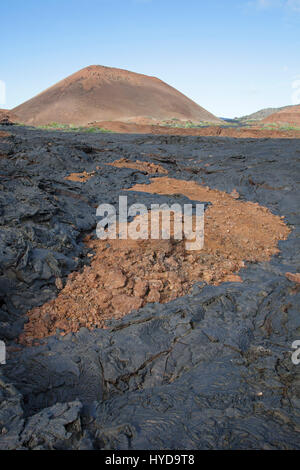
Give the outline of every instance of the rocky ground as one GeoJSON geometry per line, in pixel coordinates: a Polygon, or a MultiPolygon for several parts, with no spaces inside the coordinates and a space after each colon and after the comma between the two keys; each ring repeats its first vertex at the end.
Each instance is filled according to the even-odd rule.
{"type": "MultiPolygon", "coordinates": [[[[292,126],[285,128],[265,128],[262,126],[267,126],[267,123],[263,124],[255,122],[248,126],[244,125],[241,121],[238,125],[206,125],[199,127],[185,127],[186,123],[182,123],[182,127],[174,127],[171,121],[168,126],[158,120],[156,124],[152,123],[147,124],[143,123],[112,121],[104,121],[91,123],[91,127],[96,127],[119,133],[149,134],[158,135],[171,135],[194,136],[201,136],[242,138],[249,139],[256,138],[260,139],[267,138],[276,138],[283,139],[300,138],[300,132],[299,127],[295,123],[295,128],[292,126]]],[[[277,125],[280,127],[280,123],[277,125]]]]}
{"type": "MultiPolygon", "coordinates": [[[[7,343],[7,365],[0,365],[0,449],[299,449],[300,415],[300,367],[291,362],[292,342],[300,338],[300,289],[294,274],[300,271],[299,228],[299,174],[300,142],[296,139],[236,139],[221,137],[170,136],[68,133],[34,130],[18,126],[3,127],[0,133],[0,338],[7,343]],[[117,204],[119,195],[129,195],[129,204],[141,198],[141,188],[145,191],[162,178],[161,167],[169,180],[187,181],[222,192],[236,204],[254,203],[267,208],[268,217],[276,218],[286,232],[277,238],[270,233],[270,256],[245,260],[245,266],[237,269],[242,282],[222,282],[216,285],[204,276],[199,282],[194,278],[189,290],[161,304],[153,297],[128,315],[106,321],[105,328],[90,329],[91,325],[65,335],[64,325],[60,325],[36,347],[19,340],[27,326],[29,312],[59,298],[72,276],[77,277],[92,268],[94,261],[101,267],[101,254],[95,248],[96,207],[103,202],[117,204]],[[274,250],[274,239],[280,251],[274,250]]],[[[155,192],[143,192],[143,202],[148,205],[154,202],[189,202],[193,194],[160,190],[156,187],[155,192]]],[[[204,192],[207,214],[215,205],[204,192]]],[[[253,223],[251,236],[257,227],[258,241],[261,225],[253,223]]],[[[267,245],[260,241],[256,250],[263,252],[267,245]]],[[[126,280],[115,277],[121,281],[116,289],[126,287],[126,280]]]]}

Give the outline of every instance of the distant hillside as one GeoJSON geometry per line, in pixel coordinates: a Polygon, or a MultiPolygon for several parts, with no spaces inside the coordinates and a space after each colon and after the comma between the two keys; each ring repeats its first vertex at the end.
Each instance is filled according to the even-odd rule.
{"type": "Polygon", "coordinates": [[[300,127],[300,103],[299,105],[289,106],[284,108],[277,112],[272,114],[263,120],[264,123],[271,123],[286,124],[288,125],[300,127]]]}
{"type": "Polygon", "coordinates": [[[157,78],[139,74],[119,69],[93,65],[85,68],[70,76],[28,101],[13,109],[13,111],[21,122],[34,125],[41,125],[56,122],[66,124],[86,125],[95,121],[125,121],[149,117],[158,120],[176,119],[197,122],[203,121],[221,123],[219,119],[175,89],[157,78]]]}
{"type": "Polygon", "coordinates": [[[280,111],[288,107],[282,107],[280,108],[268,108],[262,109],[256,112],[249,115],[243,116],[239,118],[235,118],[238,119],[240,121],[251,121],[249,120],[259,121],[264,119],[271,115],[280,111]]]}
{"type": "Polygon", "coordinates": [[[6,120],[13,122],[15,122],[17,120],[17,116],[11,111],[7,109],[0,109],[0,122],[6,120]]]}

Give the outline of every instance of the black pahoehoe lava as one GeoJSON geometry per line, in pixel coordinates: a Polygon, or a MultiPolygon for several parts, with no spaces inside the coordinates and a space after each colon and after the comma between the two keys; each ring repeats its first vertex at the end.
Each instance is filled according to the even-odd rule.
{"type": "MultiPolygon", "coordinates": [[[[296,140],[237,139],[198,137],[96,134],[50,132],[10,126],[11,137],[0,138],[0,339],[8,343],[7,365],[0,365],[0,448],[19,449],[299,449],[300,396],[299,391],[300,367],[291,362],[291,345],[300,335],[300,292],[285,276],[286,272],[299,272],[300,257],[299,242],[299,199],[297,195],[297,176],[299,169],[300,142],[296,140]],[[39,347],[25,348],[14,343],[21,331],[26,311],[58,295],[55,280],[83,266],[89,260],[82,240],[84,235],[93,231],[96,225],[96,207],[100,202],[116,203],[123,188],[149,181],[149,175],[134,169],[110,167],[104,164],[123,158],[159,163],[167,169],[170,177],[191,179],[228,192],[236,189],[242,198],[268,207],[274,214],[284,215],[292,231],[288,239],[279,243],[280,253],[267,263],[248,264],[241,272],[243,284],[226,283],[219,286],[195,286],[190,294],[166,304],[150,304],[120,321],[111,322],[107,330],[89,331],[83,328],[78,334],[50,337],[39,347]],[[84,183],[64,180],[72,172],[93,172],[98,165],[100,170],[84,183]]],[[[144,202],[173,201],[173,197],[145,194],[144,202]]],[[[138,194],[129,192],[129,204],[138,194]]],[[[177,201],[187,202],[178,196],[177,201]]]]}

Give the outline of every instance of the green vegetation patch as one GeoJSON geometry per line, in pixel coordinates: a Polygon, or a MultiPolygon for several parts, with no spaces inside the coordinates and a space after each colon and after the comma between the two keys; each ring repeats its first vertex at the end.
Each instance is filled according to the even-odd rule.
{"type": "Polygon", "coordinates": [[[38,129],[49,130],[57,130],[65,132],[76,132],[95,133],[112,133],[114,132],[100,127],[92,127],[76,126],[72,124],[63,124],[55,122],[53,122],[46,125],[38,126],[37,127],[38,129]]]}

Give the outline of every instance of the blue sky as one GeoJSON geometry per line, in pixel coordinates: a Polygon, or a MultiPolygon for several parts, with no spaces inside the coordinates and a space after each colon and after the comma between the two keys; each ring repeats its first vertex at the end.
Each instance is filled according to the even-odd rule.
{"type": "Polygon", "coordinates": [[[0,6],[0,80],[6,83],[6,103],[1,103],[0,107],[12,108],[87,65],[98,64],[117,67],[159,77],[185,94],[216,115],[231,117],[243,115],[265,107],[283,106],[300,102],[300,0],[83,0],[16,0],[12,2],[2,0],[0,6]]]}

